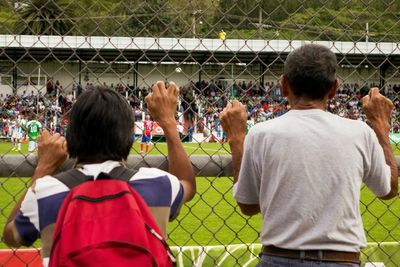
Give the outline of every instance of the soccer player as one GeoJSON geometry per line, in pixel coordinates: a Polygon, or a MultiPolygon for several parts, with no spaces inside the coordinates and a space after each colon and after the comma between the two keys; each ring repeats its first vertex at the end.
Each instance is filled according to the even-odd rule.
{"type": "Polygon", "coordinates": [[[145,153],[147,154],[149,150],[149,145],[150,147],[152,137],[151,133],[153,129],[153,125],[154,123],[155,122],[151,121],[150,115],[146,115],[145,120],[143,124],[143,131],[141,143],[140,147],[141,151],[143,154],[144,144],[146,144],[146,148],[145,153]]]}
{"type": "Polygon", "coordinates": [[[16,119],[15,121],[12,117],[10,120],[9,118],[8,128],[9,128],[8,132],[13,146],[11,150],[12,151],[16,151],[17,149],[17,143],[15,138],[16,136],[16,119]]]}
{"type": "Polygon", "coordinates": [[[23,117],[23,115],[18,115],[18,117],[13,121],[12,122],[12,137],[13,147],[12,151],[21,151],[21,144],[25,130],[26,121],[23,117]]]}
{"type": "Polygon", "coordinates": [[[40,131],[41,127],[42,129],[42,124],[38,121],[33,118],[26,124],[26,125],[29,141],[28,146],[28,150],[29,152],[33,152],[37,147],[37,139],[39,135],[40,131]]]}

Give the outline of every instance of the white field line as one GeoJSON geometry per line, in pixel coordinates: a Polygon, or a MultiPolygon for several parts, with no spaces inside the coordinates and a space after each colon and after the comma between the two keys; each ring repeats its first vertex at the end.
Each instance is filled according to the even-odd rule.
{"type": "Polygon", "coordinates": [[[181,267],[184,267],[183,258],[183,250],[180,249],[178,253],[178,260],[177,265],[181,267]]]}
{"type": "Polygon", "coordinates": [[[198,253],[197,261],[194,262],[193,266],[196,267],[202,267],[203,263],[206,258],[208,254],[207,253],[209,249],[208,248],[208,247],[203,248],[205,249],[201,249],[199,255],[198,253]]]}
{"type": "Polygon", "coordinates": [[[231,256],[232,253],[241,248],[245,246],[244,243],[243,245],[235,246],[234,247],[234,248],[231,252],[230,249],[232,246],[228,245],[226,248],[226,251],[224,255],[217,264],[216,267],[222,266],[221,265],[225,259],[226,259],[230,256],[231,256]]]}
{"type": "Polygon", "coordinates": [[[251,244],[250,249],[250,256],[249,261],[248,261],[241,267],[246,267],[250,264],[255,260],[258,260],[258,258],[254,256],[254,244],[251,244]]]}
{"type": "MultiPolygon", "coordinates": [[[[224,247],[223,245],[218,245],[214,246],[192,246],[180,247],[178,254],[178,267],[184,267],[183,258],[183,252],[189,250],[190,252],[193,264],[193,267],[202,267],[203,264],[208,255],[208,252],[214,249],[223,249],[224,247]],[[195,257],[195,251],[200,251],[197,257],[195,257]]],[[[220,266],[229,256],[238,249],[242,248],[244,246],[250,246],[250,250],[251,254],[250,253],[249,260],[242,267],[246,267],[256,260],[258,260],[258,257],[254,255],[255,247],[261,245],[256,243],[251,244],[241,244],[229,245],[224,248],[227,250],[223,256],[218,262],[216,266],[220,266]],[[234,250],[230,251],[231,247],[234,250]]],[[[400,242],[368,242],[366,246],[376,245],[380,246],[387,245],[399,245],[400,242]]],[[[369,262],[364,266],[375,267],[383,267],[386,265],[381,262],[369,262]]]]}
{"type": "Polygon", "coordinates": [[[367,246],[372,245],[376,245],[380,246],[385,245],[400,245],[400,241],[395,241],[391,242],[369,242],[368,241],[367,246]]]}
{"type": "Polygon", "coordinates": [[[195,247],[191,247],[190,249],[191,255],[192,260],[193,258],[193,262],[195,260],[194,251],[195,247]]]}

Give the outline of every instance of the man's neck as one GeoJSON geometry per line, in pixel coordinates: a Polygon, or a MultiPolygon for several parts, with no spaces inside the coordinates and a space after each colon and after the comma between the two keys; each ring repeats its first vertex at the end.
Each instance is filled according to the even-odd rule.
{"type": "Polygon", "coordinates": [[[320,109],[324,111],[326,111],[327,101],[328,100],[324,98],[323,100],[313,100],[301,98],[294,98],[296,99],[292,99],[292,101],[289,101],[290,106],[291,104],[291,109],[301,110],[310,109],[320,109]]]}

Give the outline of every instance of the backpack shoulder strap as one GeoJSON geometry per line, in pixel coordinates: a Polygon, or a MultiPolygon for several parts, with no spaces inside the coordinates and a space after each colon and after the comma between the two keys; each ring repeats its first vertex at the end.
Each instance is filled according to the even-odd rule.
{"type": "Polygon", "coordinates": [[[63,183],[70,189],[74,188],[74,187],[83,183],[90,180],[94,180],[92,176],[88,176],[79,171],[75,169],[71,169],[71,170],[66,171],[53,176],[53,177],[57,179],[63,183]]]}
{"type": "Polygon", "coordinates": [[[129,169],[124,166],[119,166],[115,168],[108,174],[111,178],[118,180],[129,182],[133,175],[135,175],[137,171],[135,170],[129,169]]]}
{"type": "MultiPolygon", "coordinates": [[[[71,189],[78,185],[79,185],[87,181],[93,180],[93,176],[88,176],[79,171],[75,169],[72,169],[53,176],[55,178],[64,183],[67,187],[71,189]]],[[[128,182],[137,171],[135,170],[129,169],[123,166],[118,166],[111,171],[108,175],[100,175],[97,179],[106,179],[108,176],[114,179],[128,182]]]]}

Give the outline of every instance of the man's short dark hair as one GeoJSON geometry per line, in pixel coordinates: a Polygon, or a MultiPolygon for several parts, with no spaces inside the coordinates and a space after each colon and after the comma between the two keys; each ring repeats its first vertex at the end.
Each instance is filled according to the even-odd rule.
{"type": "Polygon", "coordinates": [[[337,60],[335,54],[328,49],[328,48],[321,45],[312,44],[308,44],[300,47],[289,54],[284,65],[284,75],[291,89],[295,96],[302,97],[312,100],[323,99],[328,93],[334,84],[336,79],[336,72],[337,60]]]}
{"type": "Polygon", "coordinates": [[[118,93],[100,86],[89,89],[81,94],[72,108],[70,115],[70,123],[68,127],[66,136],[69,155],[73,158],[76,158],[78,163],[99,163],[108,160],[114,160],[119,161],[127,158],[133,143],[131,132],[134,122],[134,118],[130,107],[125,99],[118,93]]]}

